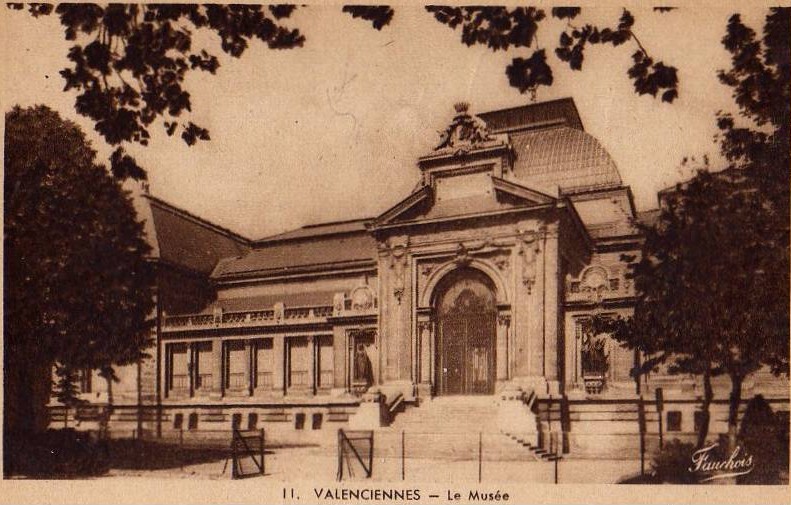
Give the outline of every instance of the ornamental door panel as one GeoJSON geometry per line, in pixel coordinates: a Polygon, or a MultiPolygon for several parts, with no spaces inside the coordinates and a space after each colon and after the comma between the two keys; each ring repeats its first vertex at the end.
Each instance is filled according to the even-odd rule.
{"type": "Polygon", "coordinates": [[[467,354],[468,364],[467,369],[469,373],[467,379],[469,392],[477,394],[490,394],[494,392],[494,345],[496,329],[496,318],[494,314],[488,313],[479,313],[469,319],[467,329],[467,354]]]}
{"type": "Polygon", "coordinates": [[[443,386],[442,394],[463,394],[465,391],[465,347],[466,323],[463,319],[447,318],[441,322],[442,347],[443,351],[441,367],[439,370],[441,375],[440,381],[443,386]]]}
{"type": "Polygon", "coordinates": [[[468,394],[494,394],[495,368],[496,305],[491,281],[478,270],[464,269],[453,274],[439,287],[440,293],[438,297],[438,336],[436,392],[441,395],[468,394]]]}

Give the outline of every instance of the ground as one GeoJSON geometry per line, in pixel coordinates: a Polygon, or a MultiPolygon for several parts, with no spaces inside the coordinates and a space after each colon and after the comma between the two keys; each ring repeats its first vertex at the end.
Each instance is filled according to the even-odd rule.
{"type": "MultiPolygon", "coordinates": [[[[330,482],[337,478],[337,455],[331,447],[292,447],[267,451],[265,466],[267,480],[287,483],[296,476],[310,476],[318,482],[330,482]]],[[[640,474],[640,460],[560,460],[558,466],[558,483],[612,483],[640,474]]],[[[407,481],[425,480],[426,475],[434,482],[453,483],[473,483],[478,481],[478,460],[436,459],[421,459],[405,458],[404,463],[404,475],[407,481]]],[[[481,464],[481,479],[483,483],[508,482],[519,482],[554,483],[554,463],[538,461],[495,461],[484,459],[481,464]]],[[[209,461],[158,469],[111,469],[105,477],[191,478],[210,479],[230,479],[231,462],[221,457],[209,461]]],[[[374,458],[372,480],[376,482],[397,482],[402,480],[401,458],[374,458]]],[[[360,482],[365,480],[365,471],[354,461],[351,477],[344,462],[344,480],[360,482]]]]}

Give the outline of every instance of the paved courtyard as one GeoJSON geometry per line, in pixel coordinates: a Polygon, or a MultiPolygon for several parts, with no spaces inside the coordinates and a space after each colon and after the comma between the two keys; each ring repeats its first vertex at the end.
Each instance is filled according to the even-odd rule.
{"type": "MultiPolygon", "coordinates": [[[[298,476],[309,476],[317,481],[326,482],[336,479],[338,460],[334,448],[316,446],[275,449],[266,455],[266,479],[270,481],[287,482],[298,476]]],[[[640,474],[640,460],[566,459],[558,462],[558,483],[614,483],[624,478],[640,474]]],[[[449,483],[466,483],[477,482],[479,469],[478,460],[430,459],[405,458],[403,467],[405,479],[412,482],[427,481],[449,483]]],[[[481,478],[483,483],[514,482],[554,483],[554,463],[539,461],[498,461],[484,460],[481,465],[481,478]]],[[[156,470],[111,470],[107,476],[114,477],[192,478],[205,479],[230,479],[231,462],[224,459],[217,459],[209,462],[187,465],[182,468],[172,468],[156,470]]],[[[402,463],[400,458],[374,458],[372,480],[380,482],[396,482],[402,480],[402,463]]],[[[355,461],[351,461],[351,476],[344,461],[344,481],[366,481],[364,469],[355,461]]]]}

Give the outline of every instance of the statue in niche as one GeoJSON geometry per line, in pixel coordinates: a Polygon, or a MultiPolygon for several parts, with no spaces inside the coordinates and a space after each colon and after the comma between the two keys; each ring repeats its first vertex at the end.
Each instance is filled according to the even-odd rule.
{"type": "Polygon", "coordinates": [[[365,344],[359,343],[356,347],[353,360],[354,366],[354,381],[356,385],[364,385],[366,389],[373,384],[373,371],[371,362],[366,351],[365,344]]]}

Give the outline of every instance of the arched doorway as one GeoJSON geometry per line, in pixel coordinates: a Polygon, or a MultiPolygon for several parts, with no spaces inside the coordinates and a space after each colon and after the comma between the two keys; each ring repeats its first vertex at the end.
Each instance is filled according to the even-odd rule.
{"type": "Polygon", "coordinates": [[[487,276],[478,270],[470,268],[464,268],[447,275],[437,287],[437,293],[434,300],[438,326],[435,382],[437,395],[486,394],[493,394],[495,379],[495,348],[497,309],[493,283],[487,276]]]}

